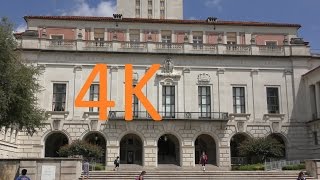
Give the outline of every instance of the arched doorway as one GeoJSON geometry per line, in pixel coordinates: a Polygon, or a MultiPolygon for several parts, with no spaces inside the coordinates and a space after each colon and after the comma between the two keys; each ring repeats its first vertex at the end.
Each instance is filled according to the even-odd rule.
{"type": "Polygon", "coordinates": [[[277,141],[281,144],[283,145],[282,152],[283,156],[278,158],[281,159],[286,159],[286,144],[282,136],[282,135],[277,134],[273,133],[274,134],[271,134],[267,137],[270,138],[275,139],[277,141]]]}
{"type": "Polygon", "coordinates": [[[158,164],[171,164],[180,165],[180,144],[178,139],[173,135],[169,134],[165,134],[158,139],[158,164]]]}
{"type": "Polygon", "coordinates": [[[233,165],[237,165],[248,164],[248,158],[240,155],[239,150],[240,144],[242,143],[249,138],[247,135],[243,134],[236,134],[231,138],[230,143],[231,160],[231,164],[233,165]]]}
{"type": "Polygon", "coordinates": [[[140,137],[134,134],[128,134],[122,138],[120,142],[120,163],[125,164],[135,164],[142,165],[143,144],[143,143],[140,137]]]}
{"type": "Polygon", "coordinates": [[[203,135],[199,135],[195,141],[195,164],[197,164],[199,163],[202,152],[204,152],[207,154],[208,158],[208,164],[210,164],[217,165],[216,156],[216,144],[214,139],[210,136],[206,134],[201,134],[203,135]]]}
{"type": "Polygon", "coordinates": [[[45,141],[45,157],[59,157],[58,150],[59,152],[60,147],[64,146],[65,145],[69,144],[68,137],[64,134],[60,132],[54,132],[47,137],[45,141]]]}
{"type": "Polygon", "coordinates": [[[94,133],[90,133],[85,136],[84,140],[89,143],[95,145],[96,145],[102,148],[103,154],[101,158],[100,159],[96,159],[95,161],[96,163],[100,163],[104,165],[105,165],[106,157],[106,142],[105,138],[99,133],[95,132],[94,133]]]}

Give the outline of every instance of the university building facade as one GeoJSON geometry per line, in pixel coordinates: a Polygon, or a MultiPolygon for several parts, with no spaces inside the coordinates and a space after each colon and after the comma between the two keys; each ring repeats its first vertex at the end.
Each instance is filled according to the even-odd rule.
{"type": "MultiPolygon", "coordinates": [[[[112,17],[38,16],[24,16],[29,28],[16,36],[23,58],[32,62],[40,67],[43,73],[38,79],[45,90],[38,94],[39,106],[46,110],[46,120],[43,128],[31,136],[12,127],[3,127],[0,136],[0,158],[27,157],[58,157],[57,151],[60,147],[79,139],[101,146],[104,150],[104,157],[96,161],[112,166],[115,157],[120,156],[122,164],[136,164],[148,167],[156,167],[160,164],[174,164],[184,167],[192,167],[199,162],[199,157],[202,151],[208,152],[209,164],[227,168],[233,163],[246,161],[237,151],[240,142],[251,137],[273,137],[285,146],[283,159],[298,160],[319,157],[320,151],[318,143],[319,131],[320,103],[319,76],[318,71],[308,72],[320,65],[320,58],[311,55],[309,45],[296,35],[301,25],[295,24],[227,21],[211,18],[204,20],[182,20],[182,2],[173,5],[181,8],[180,14],[160,17],[162,12],[151,17],[142,14],[116,14],[112,17]],[[108,121],[99,121],[99,108],[75,108],[75,99],[96,64],[106,64],[108,71],[107,78],[108,99],[115,102],[115,107],[109,108],[108,121]],[[162,64],[161,68],[148,82],[142,91],[162,117],[163,121],[157,122],[153,120],[139,100],[134,95],[132,104],[134,120],[129,122],[124,120],[125,84],[125,64],[133,64],[133,82],[137,84],[153,64],[162,64]]],[[[96,77],[86,95],[85,100],[98,101],[100,92],[99,85],[99,77],[96,77]]],[[[138,8],[139,2],[143,8],[149,1],[136,1],[136,6],[122,6],[118,9],[138,8]]],[[[162,4],[162,0],[150,2],[162,4]]],[[[154,5],[154,13],[159,6],[154,5]]],[[[171,12],[170,8],[160,8],[171,12]]]]}

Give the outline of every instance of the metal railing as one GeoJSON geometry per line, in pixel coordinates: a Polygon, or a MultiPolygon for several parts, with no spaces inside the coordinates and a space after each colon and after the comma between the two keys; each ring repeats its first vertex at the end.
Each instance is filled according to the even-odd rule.
{"type": "MultiPolygon", "coordinates": [[[[200,112],[158,112],[162,118],[163,119],[184,119],[203,120],[221,120],[226,121],[229,119],[228,114],[229,113],[219,112],[202,113],[200,112]]],[[[152,119],[148,112],[144,111],[140,111],[136,112],[133,112],[133,119],[152,119]]],[[[109,119],[124,119],[125,115],[125,111],[109,111],[109,119]]]]}
{"type": "Polygon", "coordinates": [[[112,42],[108,41],[85,41],[85,47],[88,48],[112,48],[112,42]]]}
{"type": "Polygon", "coordinates": [[[280,161],[275,161],[265,162],[265,171],[278,170],[283,170],[281,169],[285,166],[292,165],[296,165],[301,163],[301,161],[299,160],[288,161],[286,160],[278,160],[280,161]]]}
{"type": "Polygon", "coordinates": [[[226,53],[231,54],[250,54],[251,50],[251,47],[247,45],[226,45],[226,53]]]}
{"type": "Polygon", "coordinates": [[[155,43],[156,45],[156,49],[183,49],[183,44],[181,43],[155,43]]]}
{"type": "Polygon", "coordinates": [[[76,46],[76,41],[74,40],[62,40],[50,39],[48,40],[49,44],[49,47],[72,47],[76,46]]]}

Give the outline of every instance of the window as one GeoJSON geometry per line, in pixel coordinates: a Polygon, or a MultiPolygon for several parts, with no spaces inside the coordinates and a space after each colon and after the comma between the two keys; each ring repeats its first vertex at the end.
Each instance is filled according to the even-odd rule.
{"type": "Polygon", "coordinates": [[[57,83],[53,84],[53,99],[52,110],[55,111],[65,111],[65,107],[66,93],[66,84],[60,84],[57,83]]]}
{"type": "Polygon", "coordinates": [[[51,35],[52,43],[55,45],[60,45],[58,46],[62,45],[63,39],[63,35],[51,35]]]}
{"type": "Polygon", "coordinates": [[[270,87],[268,87],[267,90],[267,99],[268,113],[273,114],[278,114],[279,112],[279,95],[278,88],[270,87]]]}
{"type": "Polygon", "coordinates": [[[136,6],[140,6],[140,0],[136,0],[136,6]]]}
{"type": "Polygon", "coordinates": [[[165,11],[164,10],[160,10],[160,19],[164,19],[165,17],[165,11]]]}
{"type": "Polygon", "coordinates": [[[266,42],[266,46],[272,46],[270,47],[274,46],[277,46],[277,41],[266,41],[265,44],[266,42]]]}
{"type": "Polygon", "coordinates": [[[237,41],[237,36],[235,32],[228,32],[227,35],[227,44],[238,44],[236,43],[237,41]]]}
{"type": "Polygon", "coordinates": [[[104,42],[102,41],[104,41],[104,37],[105,29],[103,28],[95,28],[94,31],[94,40],[96,41],[95,44],[97,46],[103,47],[104,46],[104,42]]]}
{"type": "Polygon", "coordinates": [[[165,1],[164,0],[160,0],[160,7],[165,7],[165,1]]]}
{"type": "MultiPolygon", "coordinates": [[[[133,106],[133,117],[138,117],[139,109],[139,104],[137,96],[134,94],[133,97],[132,108],[133,106]]],[[[135,88],[135,85],[134,86],[135,88]]]]}
{"type": "Polygon", "coordinates": [[[148,9],[148,17],[151,18],[152,18],[152,9],[148,9]]]}
{"type": "Polygon", "coordinates": [[[151,8],[152,8],[152,0],[148,0],[148,7],[151,8]]]}
{"type": "MultiPolygon", "coordinates": [[[[99,84],[93,84],[90,86],[90,90],[89,99],[91,101],[99,101],[99,84]]],[[[99,108],[97,107],[89,107],[89,112],[99,112],[99,108]]]]}
{"type": "Polygon", "coordinates": [[[136,17],[139,18],[140,16],[140,9],[136,9],[136,17]]]}
{"type": "Polygon", "coordinates": [[[171,48],[171,34],[169,35],[170,34],[165,34],[163,35],[162,36],[162,48],[171,48]]]}
{"type": "Polygon", "coordinates": [[[203,47],[203,36],[201,35],[194,35],[193,38],[193,45],[194,49],[202,49],[203,47]]]}
{"type": "Polygon", "coordinates": [[[175,116],[175,87],[173,86],[163,86],[162,93],[162,102],[164,114],[164,118],[165,117],[169,118],[167,117],[174,118],[175,116]]]}
{"type": "Polygon", "coordinates": [[[317,145],[318,145],[318,134],[316,130],[314,133],[313,131],[314,140],[314,144],[317,145]]]}
{"type": "Polygon", "coordinates": [[[245,104],[245,88],[243,87],[233,87],[233,105],[234,113],[246,113],[245,104]]]}
{"type": "Polygon", "coordinates": [[[208,86],[199,86],[198,89],[198,97],[199,107],[200,117],[211,117],[211,96],[210,87],[208,86]]]}

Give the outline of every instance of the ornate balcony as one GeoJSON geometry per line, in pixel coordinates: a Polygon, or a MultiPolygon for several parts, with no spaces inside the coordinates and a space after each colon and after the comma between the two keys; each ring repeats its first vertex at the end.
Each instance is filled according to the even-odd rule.
{"type": "MultiPolygon", "coordinates": [[[[210,120],[223,121],[227,121],[229,120],[228,113],[220,112],[203,113],[199,112],[158,112],[164,121],[165,120],[210,120]]],[[[133,119],[141,120],[145,120],[152,119],[148,112],[144,111],[141,111],[137,112],[133,112],[133,119]]],[[[108,118],[112,120],[113,119],[124,119],[125,117],[125,112],[123,111],[109,111],[109,115],[108,118]]]]}
{"type": "Polygon", "coordinates": [[[131,42],[109,41],[96,41],[74,40],[57,40],[38,38],[28,38],[27,37],[18,40],[19,48],[24,49],[54,50],[63,51],[82,51],[117,52],[124,52],[147,53],[182,54],[200,54],[223,55],[244,55],[267,56],[309,56],[311,55],[309,47],[304,45],[295,45],[273,46],[242,45],[211,44],[203,44],[181,43],[172,43],[150,42],[131,42]]]}

